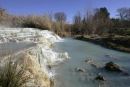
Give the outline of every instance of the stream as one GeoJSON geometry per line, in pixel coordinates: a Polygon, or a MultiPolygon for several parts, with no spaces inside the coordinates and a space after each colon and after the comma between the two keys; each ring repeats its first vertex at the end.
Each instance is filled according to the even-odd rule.
{"type": "Polygon", "coordinates": [[[130,87],[130,76],[126,76],[120,73],[110,72],[107,71],[103,69],[106,63],[112,61],[120,66],[122,69],[130,74],[130,54],[116,51],[104,48],[100,46],[87,42],[76,40],[67,38],[59,42],[55,43],[55,51],[60,52],[65,51],[69,53],[70,59],[59,65],[55,68],[56,74],[55,79],[55,87],[130,87]],[[97,81],[94,79],[97,75],[98,73],[102,74],[106,80],[107,81],[97,81]],[[79,68],[84,69],[84,72],[78,72],[77,73],[76,68],[79,68]],[[96,68],[93,64],[89,63],[86,63],[85,60],[91,60],[96,66],[96,68]]]}
{"type": "MultiPolygon", "coordinates": [[[[112,61],[120,66],[124,71],[129,73],[130,75],[130,54],[128,53],[121,52],[108,49],[102,47],[91,43],[78,40],[70,39],[71,38],[66,38],[54,44],[54,48],[53,50],[59,53],[63,52],[67,52],[69,54],[70,58],[70,59],[67,60],[55,67],[54,68],[56,73],[55,78],[55,87],[130,87],[130,76],[123,75],[122,73],[109,72],[103,69],[106,63],[112,61]],[[105,77],[106,81],[99,81],[95,80],[95,78],[99,73],[105,77]],[[83,72],[77,72],[76,70],[77,68],[82,69],[83,69],[83,72]],[[89,60],[88,62],[84,62],[87,60],[89,60]]],[[[11,53],[15,53],[20,51],[21,50],[27,49],[35,46],[37,44],[31,43],[26,43],[22,42],[20,43],[16,43],[10,42],[12,43],[8,43],[0,44],[0,55],[3,56],[7,55],[11,53]]]]}

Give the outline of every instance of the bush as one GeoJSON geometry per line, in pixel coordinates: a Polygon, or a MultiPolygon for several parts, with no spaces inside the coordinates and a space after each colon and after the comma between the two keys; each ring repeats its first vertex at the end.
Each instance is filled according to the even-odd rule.
{"type": "Polygon", "coordinates": [[[51,22],[49,18],[50,17],[44,16],[28,16],[28,18],[27,16],[23,22],[22,27],[29,28],[36,28],[40,29],[47,30],[51,29],[51,22]]]}
{"type": "Polygon", "coordinates": [[[8,63],[7,61],[7,63],[3,69],[0,73],[0,87],[25,87],[27,82],[31,79],[30,75],[27,75],[26,70],[25,72],[25,67],[23,66],[24,67],[19,67],[17,63],[12,63],[10,59],[8,63]]]}

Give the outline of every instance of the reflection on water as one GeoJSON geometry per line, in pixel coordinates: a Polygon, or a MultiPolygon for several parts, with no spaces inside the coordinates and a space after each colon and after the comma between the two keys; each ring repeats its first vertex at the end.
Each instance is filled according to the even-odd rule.
{"type": "Polygon", "coordinates": [[[121,52],[119,52],[108,49],[103,48],[99,46],[95,45],[91,43],[81,41],[70,39],[66,39],[62,42],[58,42],[54,45],[56,45],[55,51],[66,51],[68,52],[71,59],[62,64],[56,68],[56,74],[57,72],[56,79],[56,83],[55,87],[130,87],[130,78],[129,76],[125,76],[119,73],[114,73],[108,72],[102,69],[106,62],[113,61],[121,66],[126,72],[130,73],[130,54],[121,52]],[[103,82],[93,80],[98,75],[96,74],[101,73],[106,79],[107,80],[103,82]],[[92,64],[88,63],[85,62],[86,59],[88,59],[92,60],[95,65],[97,65],[97,67],[93,66],[92,64]],[[85,70],[85,72],[76,72],[74,69],[78,67],[81,68],[85,70]]]}
{"type": "Polygon", "coordinates": [[[18,52],[22,50],[27,49],[36,45],[35,43],[25,42],[16,43],[14,42],[10,42],[8,43],[1,43],[0,46],[0,56],[4,56],[18,52]]]}

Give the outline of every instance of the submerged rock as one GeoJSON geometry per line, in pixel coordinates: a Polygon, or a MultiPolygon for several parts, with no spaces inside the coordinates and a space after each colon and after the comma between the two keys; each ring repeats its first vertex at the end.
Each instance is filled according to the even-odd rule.
{"type": "Polygon", "coordinates": [[[96,80],[105,81],[105,78],[103,76],[99,75],[94,79],[96,80]]]}
{"type": "Polygon", "coordinates": [[[125,76],[129,76],[129,74],[130,73],[126,72],[121,73],[125,76]]]}
{"type": "Polygon", "coordinates": [[[99,75],[94,79],[96,80],[105,81],[104,75],[103,77],[101,74],[97,74],[99,75]]]}
{"type": "Polygon", "coordinates": [[[99,68],[98,65],[94,64],[96,63],[91,63],[91,66],[95,68],[99,68]]]}
{"type": "Polygon", "coordinates": [[[95,68],[99,68],[97,64],[96,65],[95,61],[92,60],[94,59],[87,59],[86,58],[85,63],[89,64],[93,67],[95,68]]]}
{"type": "Polygon", "coordinates": [[[104,68],[109,71],[116,72],[122,72],[122,71],[118,65],[112,62],[108,62],[108,64],[107,62],[104,68]]]}
{"type": "Polygon", "coordinates": [[[110,58],[112,58],[112,56],[108,54],[106,54],[105,57],[110,58]]]}
{"type": "Polygon", "coordinates": [[[86,63],[90,63],[94,61],[91,59],[86,59],[85,61],[86,63]]]}
{"type": "Polygon", "coordinates": [[[82,69],[77,67],[75,70],[77,72],[85,72],[85,69],[82,69]]]}

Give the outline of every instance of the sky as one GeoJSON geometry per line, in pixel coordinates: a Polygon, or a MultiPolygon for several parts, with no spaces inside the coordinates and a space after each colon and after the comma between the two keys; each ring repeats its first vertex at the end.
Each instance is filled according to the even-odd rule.
{"type": "Polygon", "coordinates": [[[116,17],[117,13],[117,9],[123,7],[130,7],[130,0],[0,0],[0,7],[1,7],[7,10],[10,14],[19,15],[32,15],[30,14],[38,15],[42,15],[46,13],[46,14],[58,12],[65,12],[67,16],[67,19],[70,21],[72,21],[73,16],[77,13],[80,12],[83,14],[84,13],[88,10],[91,10],[95,8],[106,7],[107,7],[108,11],[110,12],[110,16],[112,17],[116,17]]]}

